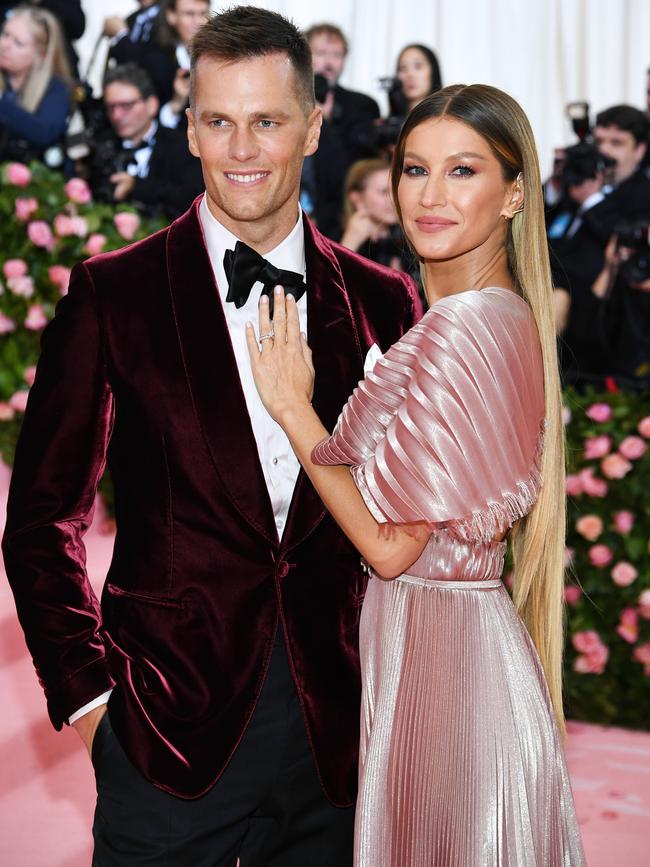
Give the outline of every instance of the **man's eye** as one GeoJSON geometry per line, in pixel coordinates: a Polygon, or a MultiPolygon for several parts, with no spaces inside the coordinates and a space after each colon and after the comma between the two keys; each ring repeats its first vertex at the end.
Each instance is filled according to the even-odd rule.
{"type": "Polygon", "coordinates": [[[259,123],[262,128],[265,129],[270,129],[275,127],[279,124],[276,122],[269,120],[261,120],[259,123]]]}
{"type": "Polygon", "coordinates": [[[223,119],[218,118],[211,121],[210,120],[210,125],[215,128],[221,128],[225,126],[227,122],[223,119]]]}

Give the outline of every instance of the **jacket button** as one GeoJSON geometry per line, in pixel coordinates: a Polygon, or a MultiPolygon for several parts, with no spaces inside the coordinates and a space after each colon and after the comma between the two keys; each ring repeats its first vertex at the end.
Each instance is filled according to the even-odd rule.
{"type": "Polygon", "coordinates": [[[280,560],[277,566],[277,573],[278,577],[282,579],[286,577],[289,571],[289,563],[285,560],[280,560]]]}

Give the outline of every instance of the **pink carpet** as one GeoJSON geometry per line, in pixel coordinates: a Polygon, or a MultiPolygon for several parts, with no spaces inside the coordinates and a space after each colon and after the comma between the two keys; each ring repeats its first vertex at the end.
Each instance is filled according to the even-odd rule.
{"type": "MultiPolygon", "coordinates": [[[[0,694],[3,700],[0,721],[0,866],[5,867],[87,867],[90,863],[91,844],[90,829],[94,803],[94,782],[90,762],[74,731],[67,728],[57,735],[47,719],[43,697],[23,642],[8,585],[0,566],[0,694]]],[[[650,734],[570,722],[567,755],[589,867],[649,867],[650,858],[650,734]]],[[[112,537],[99,532],[103,516],[99,507],[87,538],[89,575],[97,592],[100,588],[111,557],[112,537]]],[[[0,461],[0,528],[3,524],[9,472],[0,461]]]]}

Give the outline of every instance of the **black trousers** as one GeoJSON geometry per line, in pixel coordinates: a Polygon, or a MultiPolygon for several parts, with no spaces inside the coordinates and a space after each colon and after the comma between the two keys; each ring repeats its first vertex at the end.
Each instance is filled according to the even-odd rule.
{"type": "Polygon", "coordinates": [[[93,828],[95,846],[92,867],[133,867],[152,864],[167,867],[234,867],[239,857],[241,867],[347,867],[352,864],[353,808],[336,808],[328,802],[320,785],[283,644],[276,641],[265,683],[249,726],[226,770],[215,786],[200,799],[184,800],[157,789],[136,770],[123,751],[112,730],[108,713],[102,718],[92,747],[97,786],[97,803],[93,828]]]}

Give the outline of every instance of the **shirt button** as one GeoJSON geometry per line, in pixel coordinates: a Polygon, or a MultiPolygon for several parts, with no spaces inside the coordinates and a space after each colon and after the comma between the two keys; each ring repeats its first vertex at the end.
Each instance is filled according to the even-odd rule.
{"type": "Polygon", "coordinates": [[[279,464],[278,463],[278,459],[279,458],[275,457],[272,459],[272,463],[275,465],[279,464]]]}

